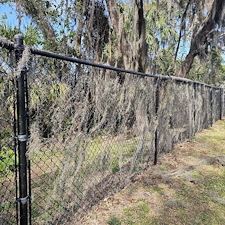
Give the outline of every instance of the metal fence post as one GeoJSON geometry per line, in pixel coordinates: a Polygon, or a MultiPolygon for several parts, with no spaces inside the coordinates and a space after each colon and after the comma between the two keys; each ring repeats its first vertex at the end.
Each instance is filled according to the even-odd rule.
{"type": "Polygon", "coordinates": [[[212,128],[213,122],[213,89],[211,86],[210,91],[210,102],[211,112],[210,117],[211,115],[210,121],[210,125],[212,128]]]}
{"type": "Polygon", "coordinates": [[[224,89],[222,88],[220,88],[220,120],[222,120],[224,112],[224,89]]]}
{"type": "MultiPolygon", "coordinates": [[[[158,113],[160,101],[160,90],[161,80],[157,79],[156,82],[156,86],[155,101],[155,114],[157,118],[158,121],[158,113]]],[[[155,131],[155,146],[154,161],[154,165],[157,165],[159,143],[159,137],[158,128],[158,124],[157,127],[155,131]]]]}
{"type": "MultiPolygon", "coordinates": [[[[17,199],[17,203],[19,203],[20,208],[20,212],[19,216],[21,225],[27,225],[28,223],[28,202],[29,198],[27,194],[27,160],[26,156],[27,144],[27,125],[26,118],[25,95],[25,83],[24,81],[26,73],[26,68],[22,68],[22,70],[21,71],[17,71],[19,75],[18,74],[17,81],[17,105],[18,127],[18,137],[17,135],[18,143],[18,148],[19,154],[18,152],[19,160],[19,198],[17,199]]],[[[24,48],[23,43],[23,39],[22,35],[19,34],[15,36],[15,51],[16,63],[18,64],[23,52],[24,48]]]]}
{"type": "Polygon", "coordinates": [[[195,83],[193,83],[194,93],[194,101],[193,99],[194,103],[194,108],[193,112],[194,110],[193,115],[193,123],[192,138],[196,133],[196,129],[197,131],[196,127],[197,123],[196,125],[197,118],[195,117],[197,117],[196,112],[196,107],[197,109],[196,103],[197,105],[196,101],[197,97],[197,84],[195,83]]]}

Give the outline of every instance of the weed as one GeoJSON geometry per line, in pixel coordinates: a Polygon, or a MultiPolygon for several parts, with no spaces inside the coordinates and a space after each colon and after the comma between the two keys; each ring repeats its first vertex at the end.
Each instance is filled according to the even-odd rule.
{"type": "Polygon", "coordinates": [[[112,217],[107,223],[109,225],[121,225],[121,219],[120,219],[116,217],[112,217]]]}
{"type": "Polygon", "coordinates": [[[149,207],[148,203],[143,200],[143,202],[138,205],[134,207],[131,207],[124,209],[124,213],[126,217],[123,222],[128,225],[146,225],[153,224],[154,220],[154,217],[151,216],[149,207]]]}
{"type": "Polygon", "coordinates": [[[14,167],[15,162],[15,158],[14,151],[10,149],[7,147],[3,147],[1,152],[0,153],[0,173],[8,172],[8,170],[11,171],[13,171],[15,166],[14,167]]]}
{"type": "Polygon", "coordinates": [[[152,191],[155,192],[156,192],[161,195],[165,194],[164,193],[164,190],[163,189],[158,187],[154,187],[152,191]]]}
{"type": "Polygon", "coordinates": [[[167,169],[163,166],[161,166],[159,167],[160,171],[165,171],[167,169]]]}
{"type": "Polygon", "coordinates": [[[114,157],[112,161],[112,168],[111,169],[112,173],[116,173],[117,172],[120,170],[119,165],[119,158],[118,157],[114,157]]]}

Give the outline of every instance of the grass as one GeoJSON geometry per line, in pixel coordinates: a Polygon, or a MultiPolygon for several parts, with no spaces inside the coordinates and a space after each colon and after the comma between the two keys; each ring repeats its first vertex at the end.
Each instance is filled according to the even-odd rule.
{"type": "Polygon", "coordinates": [[[154,193],[154,192],[159,194],[162,195],[164,194],[163,188],[157,187],[158,186],[155,187],[149,191],[150,194],[154,193]]]}
{"type": "MultiPolygon", "coordinates": [[[[86,188],[90,188],[90,179],[99,178],[96,176],[102,176],[100,173],[105,172],[114,174],[120,171],[120,167],[131,158],[136,148],[138,139],[135,137],[131,137],[130,139],[126,139],[122,136],[111,137],[101,136],[90,138],[92,137],[80,137],[74,144],[72,139],[71,143],[67,143],[66,149],[63,144],[55,143],[55,145],[45,145],[38,151],[31,153],[32,171],[32,192],[34,196],[33,201],[33,220],[37,223],[43,223],[43,221],[52,221],[52,220],[56,214],[63,214],[64,208],[69,211],[74,211],[73,206],[77,206],[76,202],[71,199],[71,193],[75,193],[80,195],[80,198],[84,198],[78,193],[84,193],[86,188]],[[75,176],[74,174],[77,169],[81,159],[81,164],[75,176]],[[71,209],[62,206],[65,204],[70,205],[71,209]],[[62,188],[61,185],[67,192],[61,193],[62,188]],[[65,171],[66,177],[62,175],[65,171]],[[58,190],[56,193],[52,190],[58,190]],[[62,193],[63,197],[60,197],[62,193]],[[58,189],[57,185],[60,186],[58,189]]],[[[116,223],[114,218],[112,223],[116,223]]]]}
{"type": "Polygon", "coordinates": [[[121,225],[121,219],[114,217],[110,218],[110,220],[106,223],[109,225],[121,225]]]}
{"type": "MultiPolygon", "coordinates": [[[[101,210],[97,216],[95,212],[95,221],[101,218],[100,225],[107,224],[101,221],[107,221],[112,215],[119,221],[121,225],[186,225],[221,225],[225,224],[225,169],[223,165],[218,163],[203,163],[210,158],[225,155],[225,121],[223,120],[214,124],[212,128],[205,130],[198,134],[195,139],[179,145],[170,154],[159,160],[159,165],[146,171],[140,177],[136,183],[132,184],[122,191],[114,196],[114,201],[121,203],[116,205],[112,202],[108,202],[106,211],[103,204],[101,204],[101,210]],[[182,172],[173,175],[174,170],[182,172]],[[161,176],[167,177],[167,181],[163,180],[161,176]],[[152,177],[152,173],[160,175],[152,177]],[[192,169],[186,170],[182,168],[190,168],[192,169]]],[[[87,224],[91,224],[89,219],[87,224]]]]}
{"type": "MultiPolygon", "coordinates": [[[[225,172],[223,166],[217,164],[207,165],[203,164],[185,173],[172,177],[170,182],[164,182],[159,178],[153,178],[154,182],[144,182],[144,178],[138,182],[125,189],[122,195],[119,195],[119,199],[126,203],[122,206],[112,205],[111,209],[108,205],[104,224],[115,225],[164,225],[166,220],[166,225],[180,224],[219,225],[225,224],[225,219],[224,215],[225,207],[224,203],[225,199],[225,172]],[[193,178],[194,182],[190,182],[184,175],[187,175],[193,178]],[[118,208],[117,214],[114,210],[118,208]]],[[[87,177],[91,178],[100,172],[104,175],[106,171],[110,173],[115,173],[119,172],[121,164],[127,162],[133,155],[137,147],[138,137],[133,137],[127,140],[123,136],[117,137],[101,137],[89,138],[81,140],[80,145],[73,147],[71,142],[71,155],[67,155],[67,149],[58,150],[45,147],[32,156],[33,182],[33,212],[34,222],[41,224],[44,221],[52,221],[55,215],[66,210],[69,211],[78,206],[69,199],[71,193],[77,193],[77,188],[85,189],[86,182],[90,182],[87,177]],[[65,165],[62,162],[65,156],[69,157],[69,163],[77,165],[79,158],[75,159],[77,149],[81,152],[85,151],[84,163],[81,164],[80,170],[76,175],[76,184],[72,188],[75,167],[69,168],[66,180],[61,180],[60,174],[63,170],[65,165]],[[56,181],[65,182],[64,186],[66,191],[63,199],[59,200],[60,192],[57,197],[51,193],[57,183],[56,181]],[[69,203],[71,208],[67,208],[63,202],[69,203]],[[106,168],[102,171],[103,167],[103,163],[106,163],[106,168]]],[[[170,169],[178,169],[190,165],[209,157],[221,155],[225,155],[225,121],[219,121],[213,127],[198,134],[195,139],[183,145],[183,147],[175,149],[173,153],[176,157],[159,161],[159,165],[145,172],[147,174],[145,179],[151,179],[150,175],[153,170],[160,175],[170,173],[170,169]]],[[[138,170],[137,165],[134,169],[138,170]]]]}
{"type": "Polygon", "coordinates": [[[143,225],[147,225],[153,222],[154,220],[150,213],[150,208],[147,202],[144,201],[146,200],[141,200],[141,204],[140,202],[137,206],[125,208],[124,211],[125,219],[121,220],[123,221],[123,224],[132,225],[139,225],[137,224],[143,225]]]}
{"type": "MultiPolygon", "coordinates": [[[[187,203],[187,208],[182,210],[183,211],[172,212],[178,219],[182,221],[186,221],[185,225],[186,224],[221,224],[225,224],[225,216],[224,218],[225,205],[218,203],[217,199],[225,199],[225,173],[224,168],[214,168],[214,172],[213,170],[209,173],[205,170],[203,174],[199,172],[199,179],[202,179],[202,183],[192,186],[184,182],[180,188],[176,190],[176,197],[177,197],[187,203]],[[218,176],[218,169],[222,174],[218,176]]],[[[171,220],[169,224],[173,224],[171,220]]],[[[198,169],[202,170],[203,168],[198,169]]]]}

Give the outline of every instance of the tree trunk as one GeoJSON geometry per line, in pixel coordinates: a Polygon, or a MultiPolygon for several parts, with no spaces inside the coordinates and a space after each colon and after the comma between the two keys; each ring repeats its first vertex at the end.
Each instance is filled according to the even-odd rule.
{"type": "Polygon", "coordinates": [[[134,70],[142,72],[146,72],[147,59],[147,55],[148,47],[146,41],[146,26],[145,22],[143,4],[143,0],[134,0],[133,15],[132,21],[133,23],[133,37],[129,39],[129,35],[126,32],[124,28],[124,15],[120,11],[117,4],[116,0],[106,0],[111,22],[117,38],[118,42],[118,49],[116,49],[117,60],[118,62],[120,53],[122,54],[122,66],[126,69],[130,70],[134,70]]]}
{"type": "Polygon", "coordinates": [[[181,77],[187,77],[193,63],[194,59],[197,55],[204,54],[205,54],[204,50],[205,50],[208,43],[208,41],[207,40],[212,33],[215,33],[215,29],[216,25],[220,25],[222,18],[223,14],[223,10],[225,6],[225,1],[223,0],[214,0],[212,7],[208,16],[204,22],[202,26],[198,23],[195,28],[200,27],[199,29],[196,29],[197,31],[193,33],[191,45],[189,52],[184,61],[181,69],[179,73],[180,78],[181,77]]]}
{"type": "Polygon", "coordinates": [[[198,54],[198,51],[193,47],[191,47],[189,52],[185,59],[185,61],[183,63],[181,70],[179,74],[179,76],[185,78],[183,77],[187,77],[186,76],[190,70],[193,63],[194,59],[198,54]]]}

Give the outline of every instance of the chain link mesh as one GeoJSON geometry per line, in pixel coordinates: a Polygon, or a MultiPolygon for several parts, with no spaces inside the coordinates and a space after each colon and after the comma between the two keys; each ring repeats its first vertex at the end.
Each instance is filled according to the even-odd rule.
{"type": "Polygon", "coordinates": [[[121,74],[83,66],[78,67],[74,64],[52,59],[40,58],[34,58],[32,62],[33,66],[29,73],[29,79],[31,123],[31,135],[28,154],[31,161],[32,183],[32,201],[34,220],[38,223],[50,222],[56,224],[61,224],[73,218],[76,213],[80,216],[101,199],[124,187],[134,173],[146,166],[152,152],[151,145],[151,124],[150,115],[154,102],[149,96],[154,96],[154,89],[151,79],[140,78],[125,74],[121,74]],[[142,85],[135,85],[138,81],[142,85]]]}
{"type": "MultiPolygon", "coordinates": [[[[29,176],[28,188],[32,190],[31,203],[33,224],[80,224],[79,219],[99,201],[122,189],[139,173],[150,164],[156,161],[158,155],[170,151],[175,144],[194,137],[195,133],[210,126],[224,115],[224,99],[223,90],[219,88],[213,88],[206,85],[181,81],[175,79],[164,80],[148,77],[142,77],[125,73],[106,70],[50,58],[35,56],[30,56],[30,52],[27,47],[22,58],[28,70],[27,78],[28,92],[26,97],[29,107],[28,113],[29,119],[29,138],[27,156],[28,161],[31,165],[29,176]]],[[[13,224],[18,223],[17,206],[14,202],[17,198],[17,154],[16,143],[12,138],[15,134],[16,121],[15,100],[15,83],[16,75],[11,64],[13,60],[9,51],[0,49],[0,74],[1,95],[0,102],[1,109],[0,116],[1,131],[0,154],[0,185],[1,205],[0,224],[13,224]]]]}
{"type": "Polygon", "coordinates": [[[17,218],[17,214],[16,206],[15,202],[17,194],[16,181],[17,177],[16,168],[16,146],[13,139],[14,135],[15,119],[15,92],[14,81],[12,80],[13,74],[12,57],[12,53],[4,49],[0,48],[0,109],[1,107],[0,114],[0,224],[16,224],[17,218]]]}
{"type": "Polygon", "coordinates": [[[31,161],[32,197],[32,214],[34,223],[41,224],[64,224],[77,221],[94,205],[100,200],[123,188],[135,175],[152,163],[156,149],[158,154],[168,151],[177,143],[193,137],[195,133],[207,127],[220,118],[221,109],[220,94],[220,89],[216,90],[204,85],[188,83],[174,80],[154,80],[156,78],[142,77],[79,65],[59,60],[42,57],[33,57],[31,63],[28,77],[30,98],[31,137],[29,145],[28,156],[31,161]]]}

